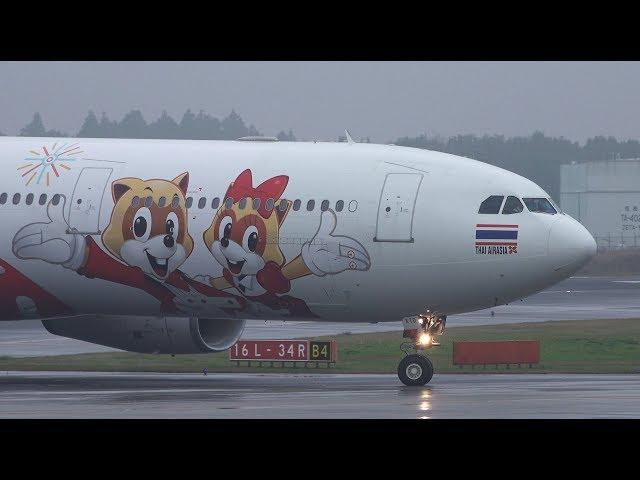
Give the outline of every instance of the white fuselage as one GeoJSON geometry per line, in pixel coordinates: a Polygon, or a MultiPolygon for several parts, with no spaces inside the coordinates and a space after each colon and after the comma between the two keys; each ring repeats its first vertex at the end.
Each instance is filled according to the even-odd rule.
{"type": "MultiPolygon", "coordinates": [[[[222,300],[200,314],[207,316],[275,319],[299,317],[299,307],[274,308],[273,302],[287,296],[303,302],[316,320],[354,322],[394,321],[428,311],[449,314],[471,311],[512,302],[560,281],[579,269],[595,252],[594,240],[578,222],[564,214],[531,213],[527,208],[517,214],[478,214],[480,204],[490,195],[549,198],[541,188],[525,178],[487,164],[447,154],[402,147],[366,144],[326,143],[19,138],[0,137],[0,160],[5,168],[0,179],[0,194],[8,194],[0,207],[0,259],[21,274],[20,286],[30,281],[38,286],[34,295],[49,295],[66,308],[41,308],[28,291],[12,290],[3,297],[4,306],[17,301],[18,317],[80,314],[185,316],[192,300],[205,302],[211,296],[205,291],[163,285],[173,272],[231,296],[229,311],[222,300]],[[247,168],[251,188],[258,192],[260,183],[284,175],[288,180],[273,208],[284,198],[291,203],[281,224],[256,213],[240,227],[246,235],[225,241],[224,227],[211,226],[217,213],[224,209],[225,193],[247,168]],[[119,179],[139,179],[141,189],[148,180],[159,179],[168,183],[186,172],[188,177],[183,203],[187,205],[186,222],[180,226],[194,240],[192,245],[164,231],[167,214],[145,213],[146,233],[137,219],[146,197],[129,201],[127,186],[115,186],[119,179]],[[476,248],[478,225],[502,225],[517,232],[517,247],[509,253],[506,246],[489,251],[476,248]],[[250,251],[251,224],[267,225],[260,233],[265,253],[250,251]],[[89,238],[109,261],[89,260],[89,238]],[[49,205],[55,193],[65,197],[64,209],[49,205]],[[263,270],[271,258],[277,258],[273,271],[263,270]],[[117,233],[105,240],[108,228],[117,233]],[[211,242],[204,233],[211,228],[211,242]]],[[[181,196],[168,192],[166,202],[181,196]]],[[[170,224],[178,225],[179,211],[170,224]]],[[[266,192],[261,207],[270,198],[266,192]]],[[[269,188],[280,188],[275,180],[269,188]]]]}

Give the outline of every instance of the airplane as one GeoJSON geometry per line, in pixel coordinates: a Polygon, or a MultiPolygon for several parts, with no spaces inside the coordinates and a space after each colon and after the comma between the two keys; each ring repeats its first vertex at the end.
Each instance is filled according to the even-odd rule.
{"type": "Polygon", "coordinates": [[[5,173],[0,179],[0,320],[39,318],[50,333],[133,352],[167,354],[211,353],[227,350],[241,337],[247,319],[347,322],[405,322],[416,330],[413,348],[398,364],[398,378],[406,385],[424,385],[433,377],[433,365],[425,353],[444,332],[447,316],[501,305],[531,295],[574,274],[596,254],[595,240],[580,223],[562,211],[542,188],[522,176],[482,162],[445,153],[398,146],[344,142],[283,142],[265,136],[226,141],[0,137],[0,156],[5,173]]]}

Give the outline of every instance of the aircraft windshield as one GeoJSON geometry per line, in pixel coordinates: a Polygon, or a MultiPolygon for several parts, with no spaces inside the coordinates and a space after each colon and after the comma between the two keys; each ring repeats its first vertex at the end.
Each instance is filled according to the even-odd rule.
{"type": "Polygon", "coordinates": [[[514,214],[522,212],[524,208],[522,204],[518,198],[514,196],[509,196],[506,201],[502,211],[503,214],[514,214]]]}
{"type": "Polygon", "coordinates": [[[522,198],[525,204],[529,211],[535,213],[539,213],[556,214],[557,212],[551,202],[546,198],[522,198]]]}
{"type": "Polygon", "coordinates": [[[493,195],[489,197],[482,202],[479,209],[478,213],[483,214],[498,214],[504,198],[504,196],[493,195]]]}

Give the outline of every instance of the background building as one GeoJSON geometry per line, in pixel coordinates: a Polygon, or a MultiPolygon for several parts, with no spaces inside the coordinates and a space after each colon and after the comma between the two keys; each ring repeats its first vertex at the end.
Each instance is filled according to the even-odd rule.
{"type": "Polygon", "coordinates": [[[600,248],[619,248],[640,247],[640,159],[618,159],[609,161],[578,163],[561,166],[560,185],[560,205],[563,210],[581,222],[593,234],[600,248]]]}

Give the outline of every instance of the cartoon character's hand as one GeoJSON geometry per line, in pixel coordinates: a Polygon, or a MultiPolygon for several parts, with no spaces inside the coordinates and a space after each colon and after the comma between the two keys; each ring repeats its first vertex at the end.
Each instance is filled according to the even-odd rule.
{"type": "Polygon", "coordinates": [[[174,294],[174,304],[179,311],[187,315],[203,318],[216,318],[228,316],[228,309],[241,309],[242,306],[235,298],[226,296],[209,296],[202,294],[189,285],[189,291],[184,291],[165,282],[165,286],[169,288],[174,294]]]}
{"type": "Polygon", "coordinates": [[[320,227],[310,242],[305,243],[302,248],[302,257],[306,265],[313,274],[319,276],[338,273],[348,270],[368,270],[372,262],[365,248],[355,239],[345,236],[334,236],[333,233],[336,227],[337,219],[335,213],[331,210],[322,211],[320,227]]]}
{"type": "Polygon", "coordinates": [[[282,273],[281,267],[276,262],[268,261],[262,269],[257,272],[256,277],[257,281],[263,288],[269,292],[281,294],[288,292],[291,287],[291,283],[282,273]]]}
{"type": "Polygon", "coordinates": [[[78,270],[82,265],[87,247],[83,235],[76,233],[69,233],[71,230],[68,223],[64,217],[66,198],[63,195],[56,206],[51,200],[47,207],[47,214],[50,221],[29,224],[23,227],[15,234],[12,244],[13,253],[20,259],[39,259],[50,263],[62,265],[67,268],[78,270]]]}

